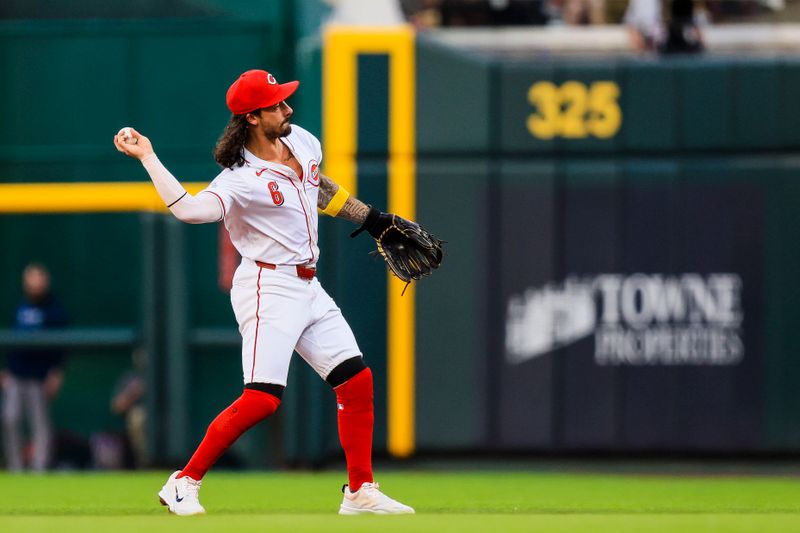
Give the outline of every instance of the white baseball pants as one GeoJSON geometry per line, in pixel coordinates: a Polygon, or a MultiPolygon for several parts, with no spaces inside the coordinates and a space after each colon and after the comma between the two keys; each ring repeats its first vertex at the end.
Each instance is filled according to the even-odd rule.
{"type": "Polygon", "coordinates": [[[234,276],[231,294],[231,301],[242,338],[242,359],[244,383],[268,383],[286,386],[291,357],[294,350],[324,379],[337,365],[350,358],[362,355],[354,336],[341,311],[316,278],[309,280],[298,277],[294,268],[278,266],[276,270],[263,267],[248,259],[243,259],[234,276]]]}

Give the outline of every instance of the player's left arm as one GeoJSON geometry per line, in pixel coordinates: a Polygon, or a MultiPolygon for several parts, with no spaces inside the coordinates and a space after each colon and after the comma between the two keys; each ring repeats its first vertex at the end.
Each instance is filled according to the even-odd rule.
{"type": "Polygon", "coordinates": [[[370,207],[353,196],[347,191],[336,183],[330,178],[321,174],[318,198],[318,208],[324,213],[330,216],[345,219],[360,225],[364,223],[370,211],[370,207]]]}
{"type": "Polygon", "coordinates": [[[443,257],[442,241],[417,224],[391,213],[384,213],[373,207],[365,204],[351,195],[342,187],[326,176],[321,175],[318,196],[318,208],[330,216],[342,218],[360,225],[350,236],[355,237],[365,231],[377,241],[377,252],[382,255],[391,271],[404,282],[408,283],[430,274],[441,265],[443,257]]]}

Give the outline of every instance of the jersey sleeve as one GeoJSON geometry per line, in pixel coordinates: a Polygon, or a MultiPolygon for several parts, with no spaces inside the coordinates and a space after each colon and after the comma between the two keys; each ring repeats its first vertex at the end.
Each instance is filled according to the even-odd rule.
{"type": "Polygon", "coordinates": [[[212,181],[206,189],[197,194],[207,194],[215,196],[221,204],[223,211],[223,218],[235,208],[246,208],[249,204],[251,200],[251,192],[249,187],[245,180],[233,171],[226,169],[212,181]]]}

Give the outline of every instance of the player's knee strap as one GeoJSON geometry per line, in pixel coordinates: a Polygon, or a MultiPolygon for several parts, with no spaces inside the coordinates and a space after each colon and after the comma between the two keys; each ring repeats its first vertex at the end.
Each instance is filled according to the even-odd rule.
{"type": "Polygon", "coordinates": [[[346,360],[335,367],[327,376],[326,380],[334,389],[347,381],[363,370],[367,368],[362,356],[356,356],[346,360]]]}
{"type": "Polygon", "coordinates": [[[280,400],[282,399],[282,395],[285,388],[284,386],[276,384],[268,383],[250,382],[252,383],[248,383],[243,387],[246,389],[255,390],[268,393],[274,396],[280,400]]]}

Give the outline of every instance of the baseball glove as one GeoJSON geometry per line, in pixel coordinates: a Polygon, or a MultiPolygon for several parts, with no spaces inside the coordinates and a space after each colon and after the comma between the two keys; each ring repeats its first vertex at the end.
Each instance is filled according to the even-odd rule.
{"type": "Polygon", "coordinates": [[[399,278],[407,284],[430,274],[441,265],[443,258],[443,241],[432,235],[418,224],[391,213],[383,213],[371,207],[363,225],[351,234],[353,238],[363,231],[367,231],[375,240],[377,244],[377,251],[372,253],[381,254],[391,271],[399,278]]]}

